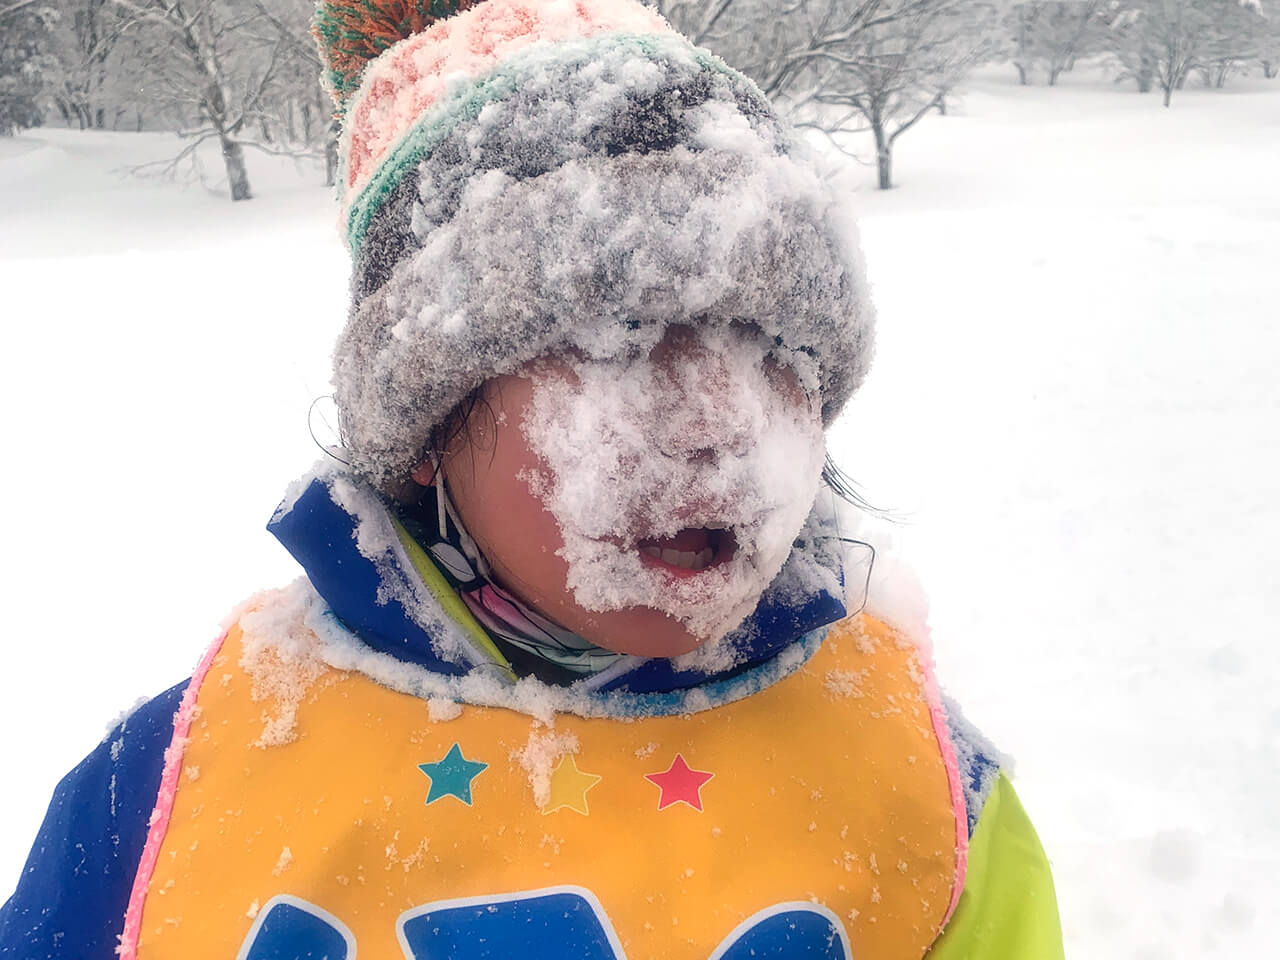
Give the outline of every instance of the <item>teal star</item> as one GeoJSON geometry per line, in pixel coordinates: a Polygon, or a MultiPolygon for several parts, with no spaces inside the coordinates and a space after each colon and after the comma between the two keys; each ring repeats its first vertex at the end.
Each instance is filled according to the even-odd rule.
{"type": "Polygon", "coordinates": [[[472,805],[471,792],[471,781],[486,769],[489,764],[467,760],[463,757],[459,744],[455,742],[443,759],[435,763],[418,764],[418,768],[431,779],[431,786],[425,804],[430,804],[446,796],[455,796],[468,806],[472,805]]]}

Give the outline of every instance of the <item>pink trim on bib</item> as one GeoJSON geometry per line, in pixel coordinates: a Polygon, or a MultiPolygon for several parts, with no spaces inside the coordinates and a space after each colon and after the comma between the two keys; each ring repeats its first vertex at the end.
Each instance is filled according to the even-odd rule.
{"type": "Polygon", "coordinates": [[[122,934],[116,952],[124,960],[136,960],[143,911],[149,886],[167,830],[178,790],[178,780],[200,689],[207,674],[226,637],[225,632],[206,651],[194,672],[175,715],[171,741],[164,754],[164,766],[156,803],[149,821],[149,830],[133,885],[122,934]]]}
{"type": "Polygon", "coordinates": [[[969,846],[968,817],[962,778],[954,748],[931,658],[922,650],[916,658],[923,677],[922,687],[928,704],[933,727],[947,773],[956,827],[956,856],[955,879],[950,903],[939,928],[940,932],[946,926],[956,909],[965,884],[969,846]]]}

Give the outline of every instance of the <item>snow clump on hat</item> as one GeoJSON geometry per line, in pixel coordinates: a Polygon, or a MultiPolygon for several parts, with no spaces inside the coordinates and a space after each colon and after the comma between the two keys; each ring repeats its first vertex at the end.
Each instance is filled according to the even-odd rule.
{"type": "Polygon", "coordinates": [[[829,424],[866,375],[872,352],[873,316],[854,220],[826,187],[810,158],[753,82],[689,40],[636,0],[322,0],[314,26],[343,125],[340,147],[340,223],[354,261],[349,320],[335,347],[335,388],[343,437],[354,468],[379,487],[400,482],[424,453],[429,434],[472,389],[549,351],[573,348],[594,359],[636,354],[657,344],[668,325],[751,323],[785,350],[813,358],[824,421],[829,424]]]}

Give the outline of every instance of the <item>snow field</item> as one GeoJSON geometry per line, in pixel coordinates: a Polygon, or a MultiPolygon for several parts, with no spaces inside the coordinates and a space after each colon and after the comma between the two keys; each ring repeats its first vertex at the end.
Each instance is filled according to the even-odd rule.
{"type": "Polygon", "coordinates": [[[254,164],[262,199],[236,206],[200,187],[124,179],[114,171],[175,149],[163,137],[47,131],[0,143],[0,281],[5,291],[6,339],[0,354],[0,403],[10,414],[6,428],[4,591],[8,642],[0,682],[0,703],[15,749],[0,850],[3,896],[15,882],[55,782],[91,748],[116,714],[186,677],[233,607],[252,592],[296,577],[297,567],[263,530],[286,483],[319,456],[306,430],[311,399],[327,393],[327,350],[343,319],[347,263],[334,228],[329,195],[314,170],[301,175],[290,165],[254,164]]]}
{"type": "MultiPolygon", "coordinates": [[[[1183,90],[1171,109],[1081,74],[1058,89],[1020,88],[999,70],[980,77],[949,117],[930,117],[900,141],[894,192],[872,191],[873,170],[855,168],[867,256],[880,317],[879,350],[869,381],[830,436],[833,452],[874,501],[908,516],[896,535],[930,593],[939,678],[981,728],[1017,760],[1017,785],[1054,863],[1071,958],[1265,957],[1280,886],[1280,699],[1276,694],[1280,466],[1276,251],[1280,241],[1280,85],[1244,80],[1224,91],[1183,90]]],[[[6,344],[0,355],[0,398],[7,412],[6,543],[2,556],[8,647],[0,682],[0,719],[10,731],[0,850],[0,897],[17,877],[54,783],[90,749],[113,715],[187,675],[224,616],[249,592],[293,578],[297,567],[262,529],[286,485],[318,456],[305,426],[311,400],[328,392],[328,350],[344,319],[347,264],[334,227],[335,208],[316,171],[251,155],[256,201],[235,205],[198,187],[121,178],[111,171],[169,150],[162,137],[42,131],[0,142],[0,285],[5,290],[6,344]]]]}
{"type": "Polygon", "coordinates": [[[976,83],[956,116],[928,122],[902,140],[898,191],[861,197],[865,246],[881,319],[879,352],[870,379],[835,431],[835,454],[877,503],[911,514],[898,536],[930,595],[939,677],[975,722],[1016,758],[1017,785],[1054,863],[1070,958],[1268,956],[1267,918],[1280,894],[1280,830],[1274,814],[1280,783],[1280,700],[1274,690],[1280,655],[1272,642],[1280,598],[1280,566],[1270,556],[1280,531],[1280,383],[1273,372],[1280,336],[1272,319],[1280,288],[1273,265],[1280,238],[1280,183],[1275,182],[1280,89],[1260,85],[1217,96],[1189,89],[1172,109],[1106,87],[1019,88],[997,75],[976,83]]]}

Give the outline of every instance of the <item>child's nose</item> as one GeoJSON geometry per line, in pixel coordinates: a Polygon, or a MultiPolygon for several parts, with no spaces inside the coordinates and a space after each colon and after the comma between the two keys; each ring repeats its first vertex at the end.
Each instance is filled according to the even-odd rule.
{"type": "Polygon", "coordinates": [[[755,430],[751,415],[737,395],[750,386],[742,381],[748,371],[738,370],[723,349],[707,343],[697,331],[689,327],[672,325],[650,355],[655,375],[654,394],[663,397],[659,417],[664,452],[697,463],[714,463],[722,456],[741,456],[748,452],[755,430]]]}
{"type": "Polygon", "coordinates": [[[757,428],[748,411],[733,400],[736,390],[727,377],[708,377],[700,379],[687,379],[667,396],[668,408],[660,413],[658,421],[664,452],[671,456],[683,457],[688,463],[714,464],[721,458],[742,456],[749,452],[757,428]]]}

